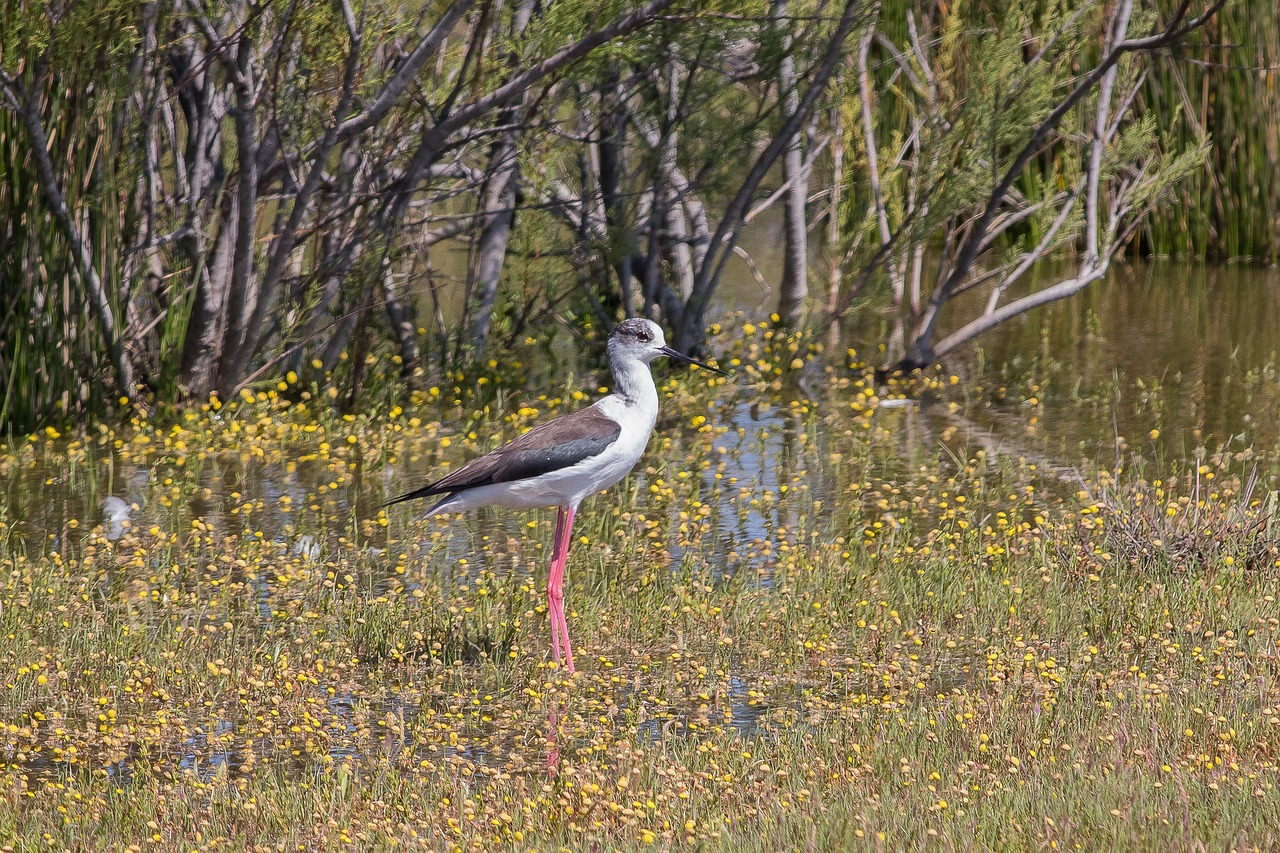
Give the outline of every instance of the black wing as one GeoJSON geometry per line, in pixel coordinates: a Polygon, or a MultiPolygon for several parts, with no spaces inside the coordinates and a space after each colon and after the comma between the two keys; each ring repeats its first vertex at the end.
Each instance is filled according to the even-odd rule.
{"type": "Polygon", "coordinates": [[[508,443],[483,456],[474,459],[442,478],[387,502],[386,506],[418,498],[459,492],[482,486],[528,479],[559,469],[568,467],[600,454],[616,440],[621,430],[620,425],[593,406],[554,419],[532,429],[508,443]]]}

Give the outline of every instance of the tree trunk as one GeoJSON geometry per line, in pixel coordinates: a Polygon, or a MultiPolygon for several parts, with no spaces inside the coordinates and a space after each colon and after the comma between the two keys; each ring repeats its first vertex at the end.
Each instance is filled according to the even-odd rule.
{"type": "Polygon", "coordinates": [[[828,207],[828,212],[826,248],[830,265],[828,287],[827,313],[834,316],[839,300],[840,287],[845,266],[840,257],[841,232],[840,211],[844,178],[844,156],[846,147],[843,140],[843,126],[841,113],[838,106],[833,106],[830,111],[830,119],[833,135],[832,156],[831,195],[828,207]]]}
{"type": "MultiPolygon", "coordinates": [[[[625,146],[627,126],[625,112],[619,101],[617,74],[612,72],[603,88],[598,147],[600,193],[606,227],[606,240],[608,251],[615,253],[614,266],[619,283],[619,297],[627,317],[636,313],[632,290],[634,272],[632,261],[632,236],[629,226],[629,220],[620,191],[622,167],[622,152],[625,146]],[[627,228],[626,235],[619,239],[619,229],[627,228]]],[[[587,213],[584,208],[584,222],[587,213]]]]}
{"type": "MultiPolygon", "coordinates": [[[[784,203],[784,263],[779,297],[778,312],[784,325],[796,325],[801,320],[808,291],[808,253],[805,205],[808,193],[808,177],[804,162],[801,131],[798,127],[787,142],[782,161],[783,177],[787,187],[784,203]]],[[[789,34],[783,38],[783,57],[780,64],[778,80],[785,115],[793,115],[799,108],[799,99],[794,60],[791,48],[791,38],[789,34]]],[[[774,0],[771,16],[776,23],[787,17],[787,0],[774,0]]]]}
{"type": "Polygon", "coordinates": [[[191,244],[187,255],[196,259],[193,269],[196,286],[195,303],[187,326],[179,382],[185,394],[196,399],[206,398],[215,387],[217,365],[221,358],[223,334],[222,324],[225,318],[226,284],[229,273],[232,240],[227,238],[234,229],[233,223],[236,219],[236,200],[233,196],[227,203],[232,210],[224,217],[223,228],[215,242],[212,259],[204,258],[203,239],[195,233],[182,242],[191,244]]]}
{"type": "MultiPolygon", "coordinates": [[[[510,233],[513,223],[519,176],[518,151],[519,137],[515,131],[507,131],[495,145],[488,170],[489,180],[482,198],[483,220],[474,275],[476,290],[476,310],[470,337],[477,353],[484,350],[488,340],[510,233]]],[[[519,39],[535,10],[533,0],[524,0],[512,23],[510,38],[519,39]]],[[[513,123],[525,99],[521,96],[508,108],[499,113],[498,125],[513,123]]],[[[508,57],[508,64],[514,65],[514,55],[508,57]]]]}
{"type": "Polygon", "coordinates": [[[164,104],[165,128],[174,158],[179,193],[185,202],[184,226],[187,232],[178,242],[188,265],[189,285],[195,289],[194,305],[186,326],[178,384],[186,396],[204,400],[215,387],[216,367],[221,357],[232,236],[238,216],[235,195],[221,195],[222,169],[221,127],[227,111],[222,88],[215,82],[211,59],[195,46],[181,53],[176,46],[167,53],[170,80],[185,127],[180,129],[177,114],[168,103],[164,104]],[[181,158],[177,155],[179,141],[185,137],[181,158]],[[210,234],[216,232],[211,252],[209,246],[210,234]]]}
{"type": "Polygon", "coordinates": [[[845,42],[857,19],[858,0],[846,0],[840,17],[813,72],[811,83],[799,100],[796,110],[786,115],[781,127],[751,166],[708,242],[704,262],[698,269],[694,289],[675,328],[674,343],[677,348],[687,352],[699,349],[704,338],[704,315],[722,275],[724,266],[736,243],[749,205],[762,180],[781,154],[788,140],[799,132],[818,97],[825,89],[843,53],[845,42]]]}
{"type": "Polygon", "coordinates": [[[388,264],[384,270],[382,279],[384,307],[400,350],[401,362],[400,374],[410,390],[418,390],[422,384],[417,377],[421,362],[412,306],[401,301],[395,290],[392,267],[388,264]]]}
{"type": "Polygon", "coordinates": [[[483,352],[488,339],[499,288],[500,279],[514,216],[518,170],[515,134],[505,134],[492,155],[490,180],[482,199],[484,212],[474,271],[476,308],[471,331],[471,340],[477,352],[483,352]]]}
{"type": "Polygon", "coordinates": [[[241,364],[247,364],[247,358],[240,358],[244,349],[256,349],[256,341],[248,341],[248,329],[256,298],[255,260],[257,197],[257,127],[254,117],[254,71],[251,58],[253,48],[247,35],[242,33],[236,62],[241,76],[235,83],[236,107],[234,121],[239,171],[236,187],[236,237],[231,266],[230,291],[226,306],[229,315],[215,382],[223,397],[229,397],[239,379],[241,364]]]}

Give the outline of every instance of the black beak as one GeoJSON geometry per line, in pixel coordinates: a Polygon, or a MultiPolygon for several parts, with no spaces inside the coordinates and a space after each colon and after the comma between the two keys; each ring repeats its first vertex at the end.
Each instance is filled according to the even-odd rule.
{"type": "Polygon", "coordinates": [[[726,376],[731,375],[725,371],[693,358],[664,345],[659,351],[667,356],[684,363],[692,364],[709,371],[726,376]]]}

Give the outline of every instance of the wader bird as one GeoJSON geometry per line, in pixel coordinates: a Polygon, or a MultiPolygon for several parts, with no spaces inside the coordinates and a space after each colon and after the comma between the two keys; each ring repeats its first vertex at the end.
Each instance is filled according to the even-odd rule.
{"type": "Polygon", "coordinates": [[[575,513],[583,498],[617,483],[638,463],[652,432],[658,412],[658,394],[648,365],[656,358],[666,356],[727,376],[723,371],[667,347],[661,327],[649,320],[632,318],[618,325],[608,337],[608,352],[615,388],[613,393],[581,410],[546,422],[438,480],[390,501],[388,505],[428,496],[446,496],[428,509],[427,515],[459,512],[490,504],[514,508],[559,507],[547,591],[554,660],[559,663],[563,657],[569,673],[575,672],[563,602],[563,579],[575,513]]]}

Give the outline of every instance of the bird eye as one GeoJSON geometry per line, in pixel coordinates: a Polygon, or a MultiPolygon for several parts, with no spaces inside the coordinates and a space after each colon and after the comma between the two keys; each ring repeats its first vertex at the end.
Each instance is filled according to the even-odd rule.
{"type": "Polygon", "coordinates": [[[639,341],[643,342],[647,342],[651,340],[651,335],[648,331],[644,330],[640,330],[636,332],[636,337],[639,341]]]}

